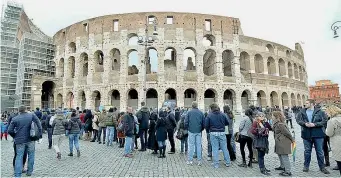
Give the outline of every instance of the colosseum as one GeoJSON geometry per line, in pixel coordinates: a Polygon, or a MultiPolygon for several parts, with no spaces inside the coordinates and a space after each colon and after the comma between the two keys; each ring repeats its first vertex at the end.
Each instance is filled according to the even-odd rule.
{"type": "Polygon", "coordinates": [[[54,78],[34,76],[32,81],[35,86],[32,91],[31,107],[76,107],[93,109],[102,106],[111,105],[123,110],[129,105],[138,108],[141,101],[146,101],[148,107],[161,107],[163,102],[167,100],[175,100],[178,107],[190,107],[192,101],[197,100],[200,109],[206,110],[211,103],[215,102],[222,106],[228,103],[238,114],[250,104],[263,107],[276,105],[280,107],[298,105],[302,105],[308,96],[307,74],[303,51],[299,43],[296,43],[294,49],[272,42],[243,35],[239,18],[202,14],[166,12],[145,12],[124,14],[108,15],[85,20],[71,25],[58,31],[53,37],[56,50],[54,61],[56,66],[56,73],[54,78]],[[148,33],[147,43],[140,44],[141,40],[145,41],[148,33]]]}

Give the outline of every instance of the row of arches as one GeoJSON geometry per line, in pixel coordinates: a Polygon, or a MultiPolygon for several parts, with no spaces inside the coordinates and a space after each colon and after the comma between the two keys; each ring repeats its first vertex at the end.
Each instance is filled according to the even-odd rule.
{"type": "MultiPolygon", "coordinates": [[[[241,73],[249,73],[253,71],[260,74],[265,73],[266,67],[268,75],[273,75],[286,76],[304,81],[306,81],[306,73],[305,68],[296,64],[297,63],[286,62],[281,58],[277,61],[271,56],[266,60],[259,54],[255,54],[253,60],[247,52],[243,51],[240,54],[240,69],[241,73]],[[250,65],[254,63],[254,66],[250,65]],[[264,65],[266,61],[266,66],[264,65]]],[[[109,57],[110,56],[109,60],[104,57],[104,53],[100,50],[98,50],[93,54],[95,63],[93,69],[89,68],[89,57],[87,53],[82,53],[80,57],[78,70],[80,75],[87,76],[90,70],[97,72],[104,72],[104,67],[105,60],[108,60],[105,65],[109,66],[109,70],[120,71],[121,67],[121,53],[119,49],[115,48],[110,51],[109,57]]],[[[217,74],[218,70],[217,65],[219,61],[217,58],[217,53],[212,49],[207,49],[202,57],[202,61],[203,63],[202,68],[204,75],[209,76],[217,74]]],[[[189,47],[184,49],[183,62],[184,70],[189,71],[197,71],[196,62],[198,58],[196,50],[193,48],[189,47]]],[[[233,76],[233,67],[235,55],[231,50],[224,50],[221,55],[222,67],[222,72],[224,76],[233,76]]],[[[175,48],[170,47],[165,50],[164,63],[164,70],[172,72],[177,70],[177,54],[175,48]]],[[[159,56],[156,48],[150,47],[147,54],[147,63],[146,70],[147,74],[159,72],[158,71],[159,56]]],[[[127,52],[128,62],[128,75],[134,75],[139,73],[138,65],[139,63],[139,56],[137,50],[132,49],[127,52]]],[[[70,56],[68,60],[68,77],[72,78],[75,76],[76,68],[75,56],[70,56]]],[[[60,58],[57,72],[60,77],[64,77],[65,65],[64,58],[60,58]]]]}

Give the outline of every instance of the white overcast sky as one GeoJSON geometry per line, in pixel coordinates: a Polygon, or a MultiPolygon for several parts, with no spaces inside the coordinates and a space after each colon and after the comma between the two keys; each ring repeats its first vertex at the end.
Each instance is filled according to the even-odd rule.
{"type": "Polygon", "coordinates": [[[173,0],[169,1],[155,0],[95,0],[91,1],[79,0],[18,0],[16,1],[22,3],[27,14],[34,22],[39,27],[47,34],[51,36],[60,29],[82,20],[103,15],[120,13],[154,11],[166,11],[183,12],[204,13],[235,17],[240,19],[243,31],[245,35],[268,40],[279,43],[294,49],[295,42],[303,42],[303,46],[310,85],[314,84],[314,81],[321,79],[330,79],[334,82],[341,84],[341,29],[339,30],[340,38],[333,39],[333,33],[330,28],[331,24],[337,20],[341,21],[341,0],[233,0],[211,0],[207,1],[199,0],[173,0]]]}

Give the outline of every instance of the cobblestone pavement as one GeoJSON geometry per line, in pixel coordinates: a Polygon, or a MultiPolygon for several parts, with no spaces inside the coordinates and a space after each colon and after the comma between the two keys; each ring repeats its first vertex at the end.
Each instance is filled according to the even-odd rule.
{"type": "MultiPolygon", "coordinates": [[[[62,156],[61,162],[56,159],[56,155],[53,149],[47,149],[47,137],[45,133],[42,144],[36,144],[36,155],[33,176],[38,177],[100,177],[117,176],[124,177],[128,176],[141,177],[234,177],[261,177],[259,170],[258,165],[254,164],[253,168],[242,168],[237,165],[241,163],[241,157],[239,149],[239,144],[237,144],[237,161],[233,162],[229,168],[225,167],[222,161],[219,169],[215,169],[211,166],[211,162],[207,161],[207,149],[206,134],[203,135],[204,154],[204,160],[202,166],[195,165],[191,166],[186,165],[186,160],[184,156],[179,154],[180,142],[177,140],[176,144],[177,148],[177,153],[173,155],[167,155],[166,159],[159,159],[149,151],[145,152],[135,152],[134,157],[131,159],[122,157],[124,150],[119,148],[115,143],[113,147],[108,147],[102,144],[95,143],[91,143],[87,141],[80,141],[81,153],[81,157],[68,157],[68,141],[66,138],[61,146],[62,156]]],[[[312,154],[312,161],[309,173],[302,172],[303,164],[303,142],[300,138],[300,127],[295,123],[295,127],[297,142],[297,158],[294,164],[291,159],[293,176],[306,177],[326,177],[319,170],[314,150],[312,154]]],[[[12,141],[1,141],[1,177],[9,177],[13,175],[12,163],[13,153],[12,141]]],[[[266,155],[265,160],[266,167],[271,170],[272,176],[278,176],[278,172],[273,169],[279,165],[279,161],[277,155],[273,153],[274,147],[274,142],[273,135],[269,136],[270,146],[270,153],[266,155]]],[[[337,164],[332,160],[332,166],[327,169],[331,171],[330,177],[340,177],[338,172],[330,169],[337,164]]],[[[235,126],[235,131],[239,125],[239,118],[235,126]]]]}

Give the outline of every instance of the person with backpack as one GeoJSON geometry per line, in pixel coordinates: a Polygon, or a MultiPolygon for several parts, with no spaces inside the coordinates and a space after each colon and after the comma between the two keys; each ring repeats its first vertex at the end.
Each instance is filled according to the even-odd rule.
{"type": "Polygon", "coordinates": [[[176,138],[178,138],[181,142],[181,149],[180,154],[184,154],[184,152],[187,156],[188,148],[188,129],[185,128],[185,118],[187,114],[187,111],[183,112],[177,125],[177,134],[176,138]]]}
{"type": "Polygon", "coordinates": [[[100,145],[102,143],[101,140],[102,133],[103,131],[103,144],[105,144],[106,136],[106,130],[105,121],[107,117],[107,113],[105,109],[103,109],[98,118],[99,126],[98,134],[98,138],[97,140],[100,145]]]}
{"type": "Polygon", "coordinates": [[[21,113],[12,119],[9,125],[8,131],[9,135],[13,137],[14,139],[15,154],[15,158],[14,177],[21,177],[23,170],[24,165],[23,164],[23,160],[25,156],[26,151],[28,155],[28,169],[26,175],[31,176],[33,171],[35,155],[35,142],[37,139],[42,137],[42,127],[40,121],[36,115],[32,113],[28,113],[25,106],[19,106],[19,113],[21,113]],[[34,137],[31,136],[31,131],[34,131],[37,135],[34,137]],[[37,127],[32,128],[32,125],[34,125],[37,127]]]}
{"type": "Polygon", "coordinates": [[[51,149],[52,147],[52,135],[53,129],[51,124],[50,123],[51,118],[54,117],[55,117],[55,110],[51,110],[50,114],[47,116],[46,120],[45,124],[46,123],[47,132],[48,136],[48,149],[51,149]]]}
{"type": "Polygon", "coordinates": [[[106,134],[107,146],[112,146],[114,135],[115,129],[117,126],[117,121],[118,123],[117,117],[118,119],[118,113],[116,108],[110,108],[108,112],[104,121],[104,125],[106,126],[106,134]]]}
{"type": "Polygon", "coordinates": [[[173,112],[171,112],[171,109],[168,105],[166,108],[166,113],[167,115],[165,120],[166,122],[166,126],[168,138],[171,146],[171,148],[170,152],[167,153],[169,154],[174,154],[175,152],[175,147],[174,132],[176,127],[176,123],[175,116],[173,112]]]}
{"type": "Polygon", "coordinates": [[[158,157],[159,158],[165,158],[166,145],[167,135],[167,122],[166,124],[167,111],[163,110],[162,109],[159,113],[159,117],[156,123],[156,139],[158,143],[158,146],[160,154],[158,157]]]}
{"type": "Polygon", "coordinates": [[[93,135],[93,139],[89,142],[95,142],[98,136],[99,122],[98,117],[99,119],[100,113],[95,111],[95,114],[94,112],[92,121],[93,135]]]}
{"type": "Polygon", "coordinates": [[[128,106],[127,108],[127,112],[123,117],[122,126],[123,124],[123,129],[122,129],[125,134],[124,154],[124,157],[131,158],[133,157],[132,152],[132,151],[131,147],[133,143],[134,129],[135,125],[134,127],[135,120],[134,119],[133,111],[132,107],[128,106]]]}
{"type": "Polygon", "coordinates": [[[80,157],[79,139],[80,130],[81,126],[82,125],[80,120],[77,114],[76,115],[76,111],[73,111],[71,115],[71,118],[69,122],[67,127],[69,131],[69,144],[70,154],[69,152],[68,156],[73,156],[73,145],[75,145],[77,152],[77,157],[80,157]]]}
{"type": "Polygon", "coordinates": [[[60,110],[58,109],[56,112],[56,116],[51,118],[50,123],[52,125],[53,131],[53,146],[55,150],[57,155],[57,159],[60,160],[61,158],[60,146],[67,135],[66,134],[67,121],[64,116],[64,113],[60,110]]]}
{"type": "Polygon", "coordinates": [[[158,154],[158,146],[156,138],[156,123],[158,119],[158,113],[157,109],[154,109],[151,114],[150,118],[150,122],[148,132],[148,149],[153,150],[152,154],[158,154]]]}
{"type": "Polygon", "coordinates": [[[150,113],[149,108],[145,106],[145,102],[141,102],[141,104],[142,108],[138,111],[136,115],[138,120],[139,126],[139,134],[138,132],[140,139],[141,145],[141,149],[138,151],[146,151],[147,141],[147,134],[149,125],[150,113]]]}

